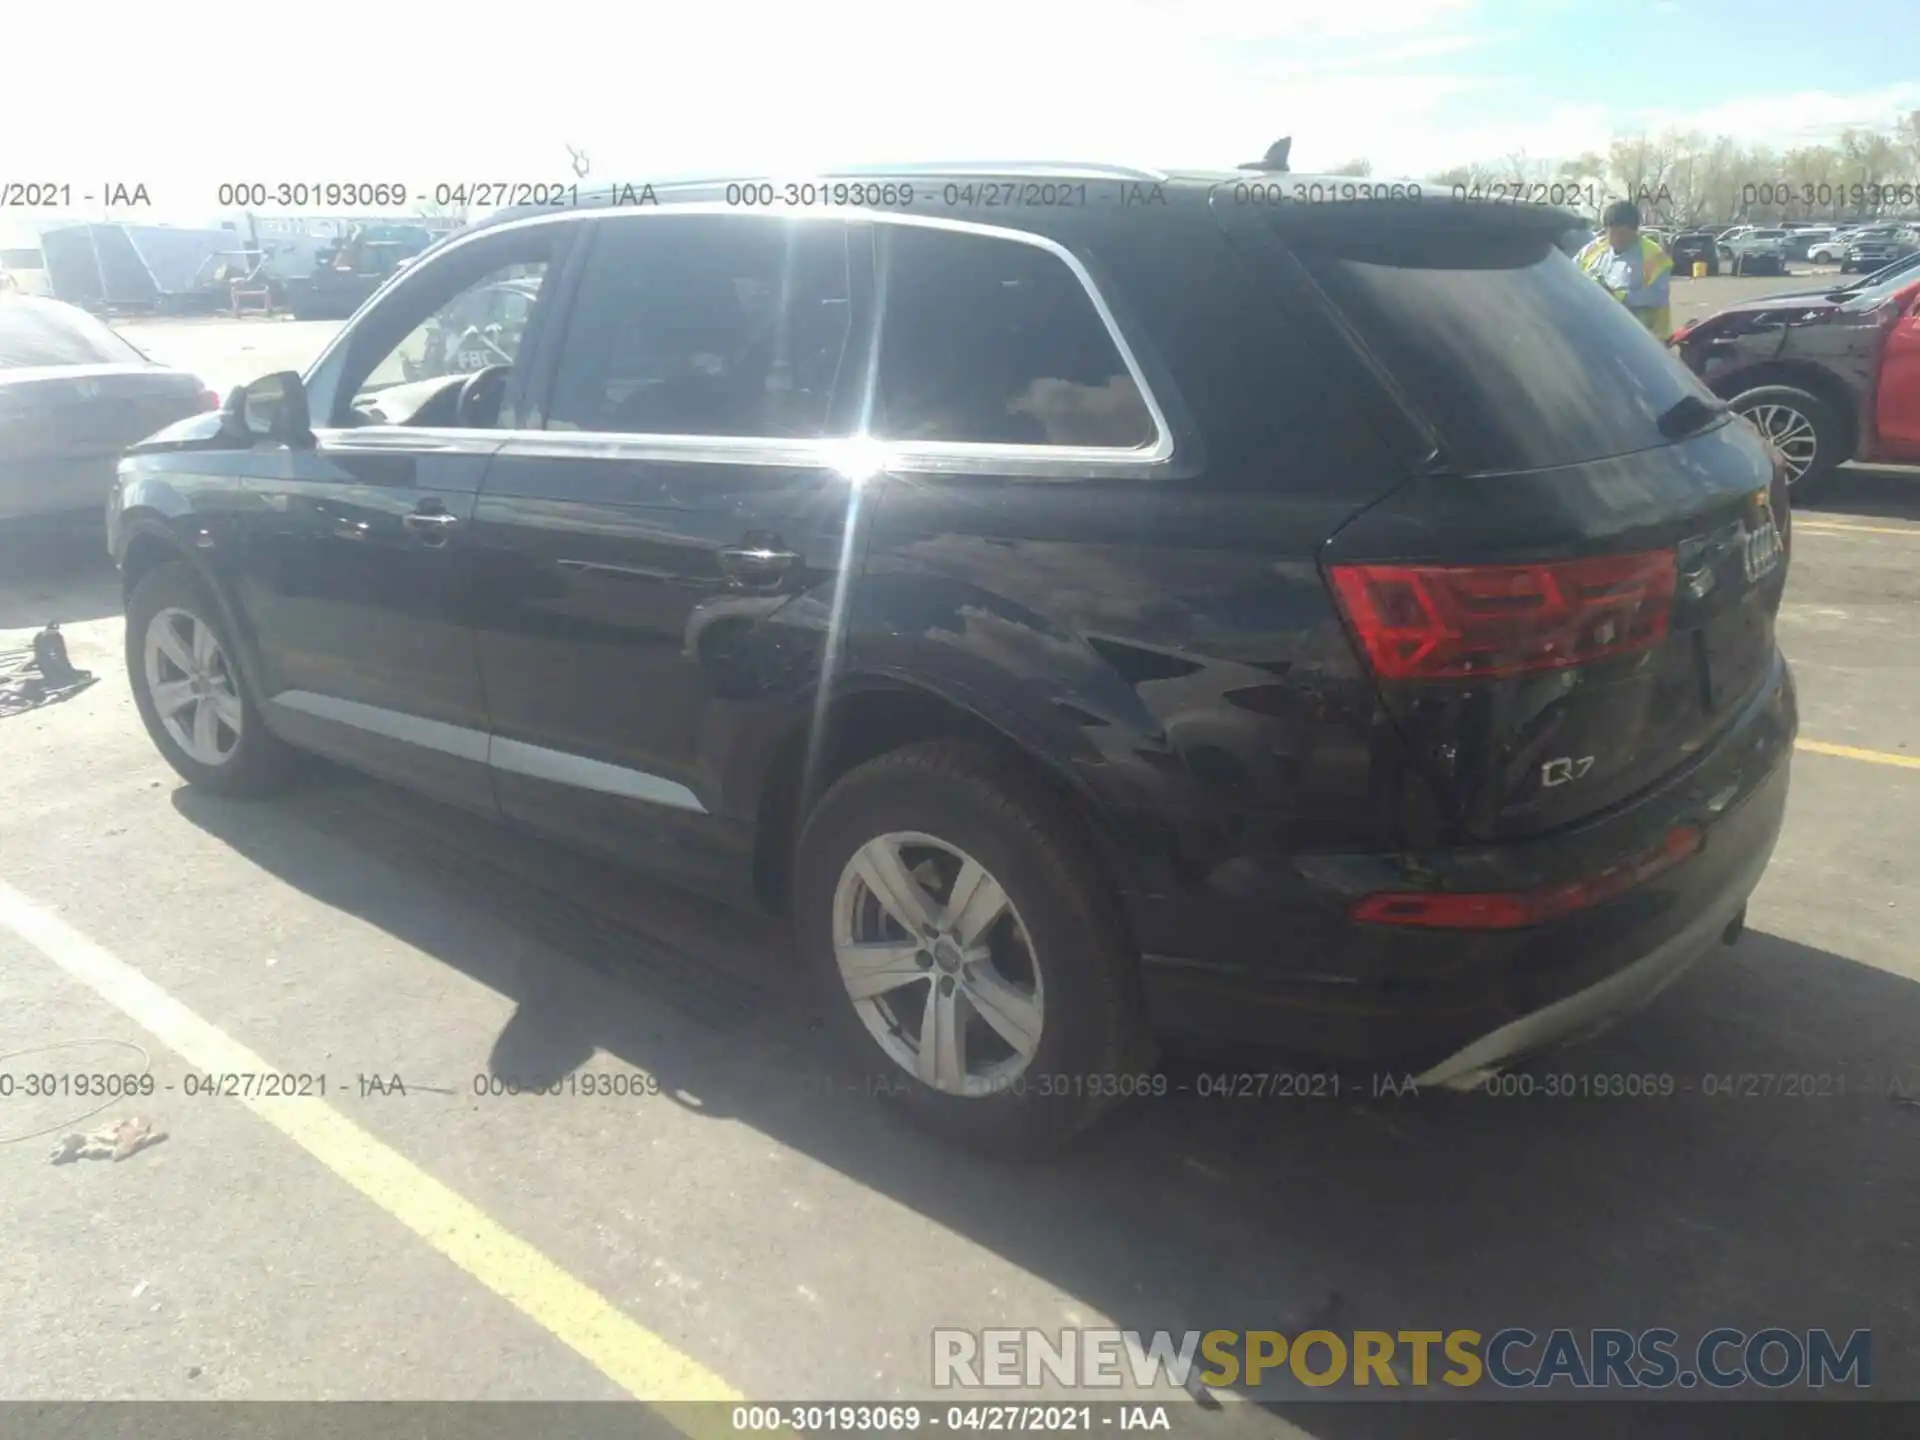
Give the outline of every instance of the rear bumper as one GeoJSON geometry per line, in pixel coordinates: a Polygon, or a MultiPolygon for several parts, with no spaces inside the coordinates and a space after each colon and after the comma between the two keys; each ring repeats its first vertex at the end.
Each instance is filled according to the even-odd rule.
{"type": "Polygon", "coordinates": [[[1589,986],[1500,1025],[1461,1048],[1416,1077],[1418,1085],[1469,1088],[1480,1079],[1514,1061],[1554,1045],[1594,1033],[1619,1017],[1648,1003],[1724,938],[1729,944],[1743,924],[1747,897],[1764,871],[1772,847],[1752,860],[1749,876],[1725,892],[1713,906],[1646,955],[1589,986]]]}
{"type": "Polygon", "coordinates": [[[1712,750],[1649,797],[1545,840],[1418,856],[1295,856],[1264,894],[1232,896],[1206,885],[1135,908],[1148,1010],[1161,1036],[1187,1046],[1274,1049],[1344,1067],[1422,1076],[1428,1083],[1469,1082],[1489,1067],[1596,1028],[1649,999],[1713,946],[1740,913],[1771,856],[1784,817],[1797,715],[1790,673],[1778,659],[1774,675],[1712,750]],[[1507,931],[1440,930],[1358,923],[1347,918],[1353,899],[1372,891],[1432,886],[1457,890],[1532,889],[1585,877],[1624,857],[1643,854],[1674,826],[1700,825],[1704,843],[1689,859],[1613,900],[1547,924],[1507,931]]]}

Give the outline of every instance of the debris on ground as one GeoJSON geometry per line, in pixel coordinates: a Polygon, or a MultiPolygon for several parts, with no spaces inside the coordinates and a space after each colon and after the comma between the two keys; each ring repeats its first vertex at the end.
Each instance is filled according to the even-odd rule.
{"type": "Polygon", "coordinates": [[[51,1163],[58,1165],[85,1159],[108,1159],[118,1162],[167,1138],[167,1131],[155,1127],[150,1120],[134,1116],[86,1134],[75,1132],[63,1136],[50,1154],[51,1163]]]}
{"type": "Polygon", "coordinates": [[[58,622],[49,622],[45,628],[33,637],[32,646],[35,666],[49,682],[59,685],[92,678],[91,672],[79,670],[72,665],[58,622]]]}
{"type": "Polygon", "coordinates": [[[8,651],[0,654],[0,717],[21,713],[67,699],[94,684],[97,677],[72,665],[57,621],[33,637],[31,651],[8,651]]]}

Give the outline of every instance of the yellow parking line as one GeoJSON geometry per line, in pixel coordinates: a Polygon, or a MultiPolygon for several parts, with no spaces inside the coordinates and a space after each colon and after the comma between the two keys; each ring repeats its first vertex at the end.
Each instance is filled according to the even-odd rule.
{"type": "MultiPolygon", "coordinates": [[[[245,1096],[240,1101],[464,1271],[581,1355],[627,1393],[644,1401],[696,1400],[738,1401],[739,1393],[473,1205],[317,1097],[245,1096]]],[[[0,923],[133,1020],[201,1072],[259,1074],[281,1071],[42,906],[0,882],[0,923]]],[[[719,1426],[703,1407],[665,1410],[662,1417],[692,1436],[717,1433],[719,1426]]]]}
{"type": "Polygon", "coordinates": [[[1809,520],[1796,515],[1792,521],[1792,528],[1795,532],[1804,531],[1815,533],[1837,533],[1841,532],[1887,534],[1920,537],[1920,526],[1902,528],[1858,525],[1834,522],[1809,520]]]}
{"type": "Polygon", "coordinates": [[[1796,748],[1813,753],[1902,768],[1920,769],[1920,757],[1916,757],[1804,739],[1796,740],[1796,748]]]}

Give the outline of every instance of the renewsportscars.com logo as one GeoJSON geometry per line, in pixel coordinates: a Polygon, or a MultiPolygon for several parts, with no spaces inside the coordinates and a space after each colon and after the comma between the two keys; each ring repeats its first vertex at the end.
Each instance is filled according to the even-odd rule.
{"type": "Polygon", "coordinates": [[[1871,1330],[1853,1330],[1840,1342],[1826,1329],[1713,1329],[1689,1346],[1671,1329],[1554,1329],[1543,1335],[1518,1327],[1485,1334],[1475,1330],[1235,1331],[1143,1332],[1082,1327],[1051,1332],[1036,1329],[936,1330],[932,1334],[933,1385],[941,1389],[1036,1389],[1049,1384],[1075,1388],[1245,1388],[1287,1379],[1315,1388],[1342,1385],[1402,1389],[1441,1385],[1457,1388],[1628,1390],[1849,1385],[1863,1390],[1872,1384],[1871,1330]]]}

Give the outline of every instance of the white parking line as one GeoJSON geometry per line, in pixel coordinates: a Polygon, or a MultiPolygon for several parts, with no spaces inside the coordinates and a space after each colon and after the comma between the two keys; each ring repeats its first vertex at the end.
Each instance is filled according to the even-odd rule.
{"type": "MultiPolygon", "coordinates": [[[[636,1399],[653,1402],[687,1400],[738,1401],[740,1393],[638,1322],[461,1196],[316,1097],[245,1095],[235,1097],[343,1180],[538,1325],[564,1342],[636,1399]]],[[[52,912],[0,881],[0,923],[205,1074],[275,1075],[283,1070],[244,1046],[52,912]]],[[[661,1412],[670,1423],[692,1436],[719,1435],[727,1411],[686,1407],[661,1412]]]]}

